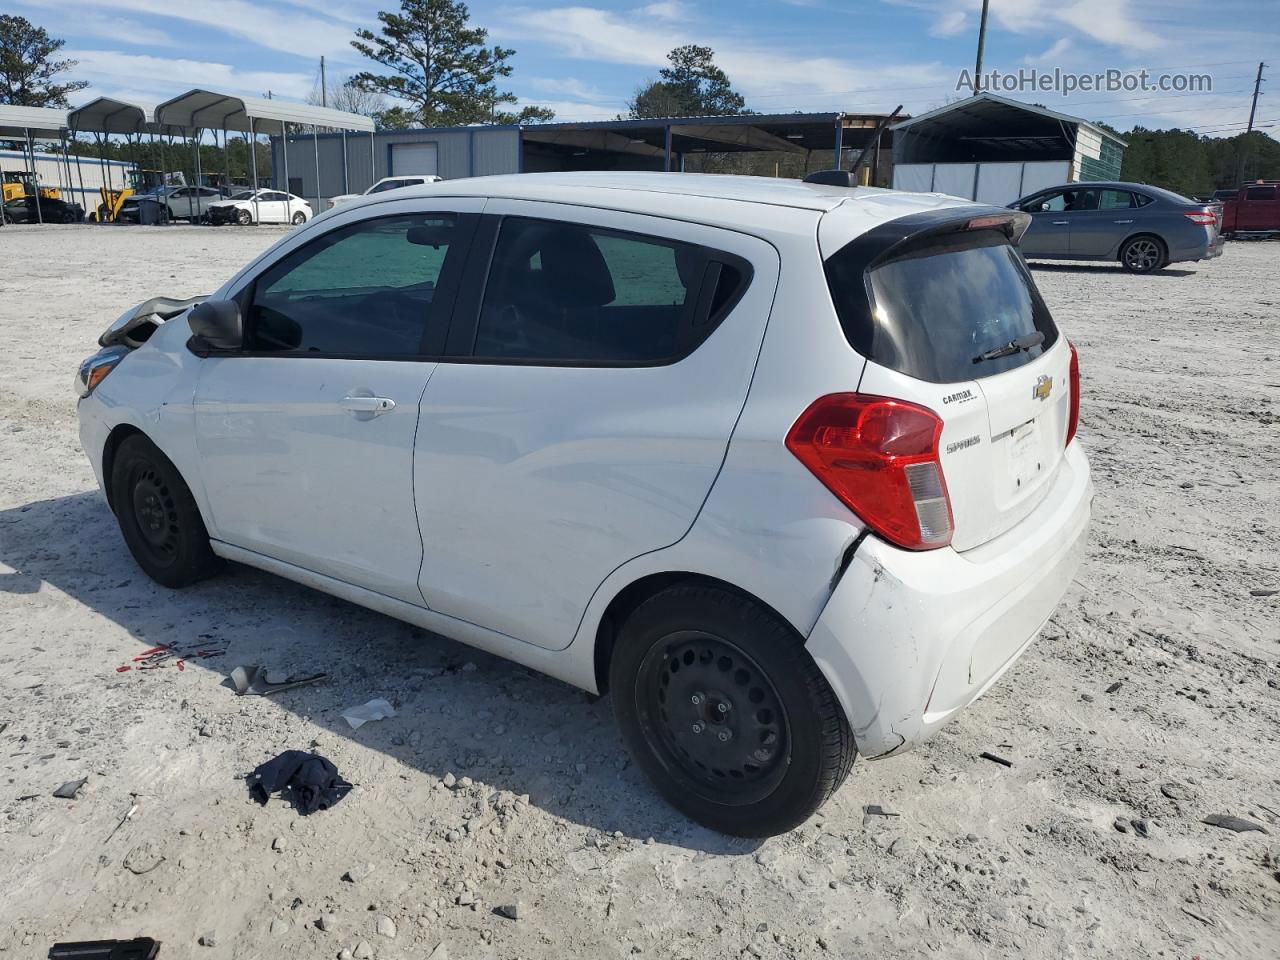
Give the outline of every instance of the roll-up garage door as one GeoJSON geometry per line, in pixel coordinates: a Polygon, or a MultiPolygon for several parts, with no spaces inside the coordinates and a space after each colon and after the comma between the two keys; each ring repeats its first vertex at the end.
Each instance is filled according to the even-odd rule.
{"type": "Polygon", "coordinates": [[[438,175],[437,143],[432,142],[398,143],[391,145],[391,174],[397,176],[412,174],[431,175],[438,175]]]}

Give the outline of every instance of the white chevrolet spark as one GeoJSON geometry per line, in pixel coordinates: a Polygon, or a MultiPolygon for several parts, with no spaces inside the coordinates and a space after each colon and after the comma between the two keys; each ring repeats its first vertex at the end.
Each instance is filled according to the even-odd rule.
{"type": "Polygon", "coordinates": [[[1055,325],[1016,248],[1027,215],[945,197],[769,179],[665,174],[542,174],[453,181],[350,201],[284,237],[202,302],[154,300],[126,312],[79,371],[81,440],[135,560],[159,583],[178,588],[215,572],[221,559],[255,566],[484,649],[593,692],[608,692],[634,758],[675,807],[730,834],[768,836],[799,825],[839,788],[855,757],[884,758],[920,742],[991,686],[1030,644],[1069,586],[1084,549],[1093,485],[1076,433],[1080,386],[1075,351],[1055,325]]]}

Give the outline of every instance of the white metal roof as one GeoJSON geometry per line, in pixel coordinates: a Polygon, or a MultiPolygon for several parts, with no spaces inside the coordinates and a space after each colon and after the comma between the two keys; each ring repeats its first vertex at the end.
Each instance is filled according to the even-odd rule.
{"type": "Polygon", "coordinates": [[[69,111],[67,115],[68,126],[77,131],[113,134],[139,134],[151,131],[155,108],[148,108],[128,102],[106,97],[99,97],[82,106],[69,111]]]}
{"type": "Polygon", "coordinates": [[[58,137],[67,126],[67,113],[61,109],[20,106],[0,104],[0,136],[19,138],[25,138],[28,134],[33,137],[58,137]]]}
{"type": "Polygon", "coordinates": [[[317,106],[282,101],[240,97],[206,90],[195,89],[157,105],[155,109],[155,121],[172,127],[222,129],[249,132],[251,119],[253,128],[257,133],[282,134],[287,123],[352,131],[371,132],[375,129],[372,119],[361,115],[317,106]]]}

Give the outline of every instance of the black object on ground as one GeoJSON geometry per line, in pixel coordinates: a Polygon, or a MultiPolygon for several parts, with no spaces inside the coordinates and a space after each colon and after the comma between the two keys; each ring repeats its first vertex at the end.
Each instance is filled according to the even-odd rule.
{"type": "Polygon", "coordinates": [[[57,943],[50,948],[47,955],[49,960],[121,960],[152,960],[157,956],[160,944],[151,938],[143,937],[130,940],[107,940],[57,943]]]}
{"type": "Polygon", "coordinates": [[[1122,681],[1116,681],[1107,687],[1105,691],[1108,695],[1116,692],[1120,689],[1122,685],[1122,681]]]}
{"type": "Polygon", "coordinates": [[[328,679],[328,674],[322,673],[305,676],[291,676],[282,681],[274,682],[268,680],[267,670],[259,665],[248,665],[235,667],[229,676],[238,696],[250,695],[265,696],[303,685],[319,682],[328,679]]]}
{"type": "Polygon", "coordinates": [[[291,802],[302,816],[333,806],[351,790],[353,785],[340,777],[336,768],[330,761],[319,755],[291,749],[259,766],[247,778],[250,796],[264,806],[272,794],[279,792],[282,799],[291,802]]]}
{"type": "Polygon", "coordinates": [[[55,797],[75,800],[79,791],[87,781],[87,777],[82,779],[67,782],[63,784],[51,794],[55,797]]]}
{"type": "Polygon", "coordinates": [[[1262,826],[1254,822],[1237,816],[1222,814],[1211,814],[1202,819],[1203,823],[1236,832],[1249,832],[1254,831],[1266,834],[1270,832],[1262,826]]]}
{"type": "Polygon", "coordinates": [[[1012,762],[1008,760],[989,752],[982,752],[979,757],[996,763],[1006,767],[1012,767],[1012,762]]]}

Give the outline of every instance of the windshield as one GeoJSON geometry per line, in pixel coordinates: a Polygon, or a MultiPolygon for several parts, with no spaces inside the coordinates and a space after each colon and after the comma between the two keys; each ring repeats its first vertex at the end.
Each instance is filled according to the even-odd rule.
{"type": "Polygon", "coordinates": [[[832,297],[851,345],[870,360],[911,377],[935,383],[962,382],[1014,369],[1037,357],[1054,343],[1058,332],[1019,253],[1001,232],[988,230],[960,233],[928,241],[868,270],[849,245],[827,260],[826,270],[832,297]],[[980,360],[983,355],[1004,348],[1017,339],[1031,344],[1028,349],[980,360]],[[1034,343],[1036,332],[1044,336],[1034,343]]]}
{"type": "Polygon", "coordinates": [[[252,199],[254,195],[254,191],[241,191],[234,194],[228,199],[235,200],[248,200],[252,199]]]}

